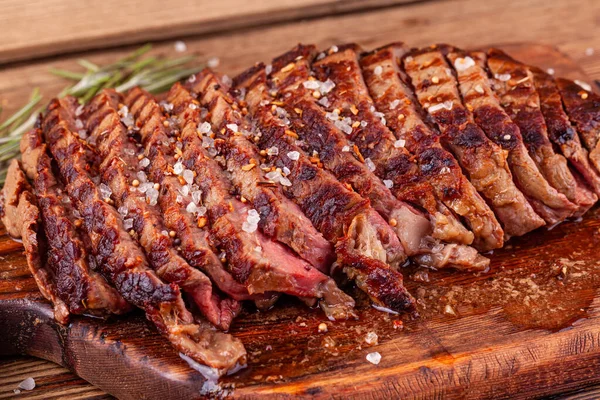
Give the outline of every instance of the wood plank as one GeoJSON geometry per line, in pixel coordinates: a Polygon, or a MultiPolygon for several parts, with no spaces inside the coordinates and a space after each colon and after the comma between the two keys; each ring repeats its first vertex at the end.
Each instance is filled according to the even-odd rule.
{"type": "MultiPolygon", "coordinates": [[[[297,301],[283,301],[272,310],[262,313],[245,310],[230,331],[243,341],[249,353],[248,368],[221,380],[220,390],[237,398],[251,399],[299,396],[319,398],[492,398],[521,399],[554,394],[600,383],[597,371],[600,365],[600,255],[596,249],[600,241],[600,208],[595,208],[580,222],[566,222],[549,231],[541,230],[511,241],[509,245],[493,254],[489,273],[474,274],[451,271],[419,271],[428,275],[427,283],[417,278],[415,266],[405,269],[407,287],[419,298],[421,318],[417,319],[374,312],[357,292],[359,320],[330,322],[317,310],[309,311],[297,301]],[[380,365],[370,364],[364,357],[375,350],[383,356],[380,365]],[[378,334],[378,344],[367,344],[364,339],[369,331],[378,334]],[[317,328],[322,321],[328,323],[329,331],[321,334],[317,328]],[[445,312],[451,306],[455,313],[445,312]]],[[[68,327],[61,328],[52,320],[49,305],[40,301],[34,287],[11,292],[20,275],[10,272],[16,267],[25,268],[23,256],[16,258],[9,270],[8,263],[0,263],[0,272],[8,269],[12,276],[0,281],[0,291],[9,293],[0,299],[0,315],[6,334],[0,337],[0,355],[25,353],[50,360],[68,367],[96,386],[120,398],[193,398],[206,389],[201,375],[190,368],[148,324],[140,313],[106,322],[76,317],[68,327]]],[[[545,67],[552,64],[559,74],[565,73],[578,78],[585,77],[576,65],[550,47],[538,45],[514,45],[506,48],[516,58],[545,67]]],[[[7,238],[1,237],[0,247],[6,247],[7,238]]]]}
{"type": "Polygon", "coordinates": [[[163,40],[179,36],[205,34],[306,18],[412,2],[417,0],[278,0],[256,1],[222,0],[217,2],[208,0],[193,1],[179,0],[164,2],[146,1],[141,8],[139,3],[114,0],[90,3],[73,0],[51,0],[47,1],[33,0],[19,1],[1,0],[0,5],[0,24],[4,33],[0,36],[0,63],[66,53],[77,50],[84,50],[156,40],[163,40]]]}
{"type": "MultiPolygon", "coordinates": [[[[555,46],[570,57],[593,79],[600,79],[600,47],[597,16],[600,12],[600,2],[593,0],[560,1],[553,4],[552,10],[547,10],[547,0],[522,0],[517,7],[507,7],[505,1],[497,0],[482,2],[475,0],[456,0],[451,2],[429,2],[414,4],[409,7],[399,7],[348,15],[337,16],[266,27],[249,28],[233,34],[218,34],[206,37],[197,37],[186,40],[189,53],[199,54],[199,63],[214,55],[221,60],[220,70],[233,75],[257,61],[267,61],[299,42],[314,43],[324,48],[343,42],[355,41],[370,49],[399,39],[417,47],[443,41],[466,47],[476,47],[491,43],[536,42],[555,46]],[[587,48],[596,48],[592,57],[585,54],[587,48]]],[[[49,96],[55,95],[66,85],[65,81],[48,73],[49,66],[73,69],[78,69],[74,62],[80,56],[88,57],[95,62],[104,63],[112,61],[136,47],[105,52],[90,52],[54,59],[13,65],[0,72],[0,101],[7,114],[21,107],[33,87],[40,87],[43,93],[49,96]]],[[[155,54],[178,55],[173,48],[173,42],[156,45],[155,54]]]]}

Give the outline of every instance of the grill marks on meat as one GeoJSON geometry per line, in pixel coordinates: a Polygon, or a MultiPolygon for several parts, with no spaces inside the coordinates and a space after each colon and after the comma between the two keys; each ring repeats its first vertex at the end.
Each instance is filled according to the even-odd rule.
{"type": "Polygon", "coordinates": [[[503,226],[506,237],[519,236],[544,225],[544,221],[535,213],[525,197],[512,181],[512,176],[507,163],[505,154],[499,146],[492,142],[474,122],[472,114],[462,103],[454,75],[442,53],[436,46],[411,53],[402,59],[404,70],[410,78],[420,104],[435,121],[441,132],[441,142],[454,154],[473,185],[477,190],[489,203],[503,226]]]}
{"type": "MultiPolygon", "coordinates": [[[[146,195],[132,185],[132,181],[137,178],[137,173],[144,170],[139,165],[140,161],[137,156],[140,150],[133,139],[129,137],[127,130],[121,122],[118,109],[121,98],[117,91],[105,90],[90,101],[82,116],[86,123],[90,143],[95,143],[95,147],[102,160],[99,169],[103,182],[110,188],[117,207],[126,209],[127,217],[132,219],[132,226],[137,235],[137,240],[143,248],[152,267],[161,279],[178,285],[193,301],[210,322],[226,331],[242,306],[236,301],[228,298],[223,298],[213,290],[212,284],[208,277],[199,270],[192,267],[178,254],[168,233],[157,205],[153,205],[146,195]]],[[[156,188],[147,188],[146,193],[156,188]]]]}
{"type": "Polygon", "coordinates": [[[589,159],[596,169],[600,171],[600,96],[592,91],[587,90],[580,85],[588,85],[581,82],[576,82],[565,79],[559,78],[555,80],[558,87],[567,113],[571,121],[575,125],[584,144],[589,152],[589,159]]]}
{"type": "Polygon", "coordinates": [[[68,196],[54,175],[50,159],[46,152],[46,146],[42,141],[40,129],[34,129],[24,135],[21,141],[21,149],[23,149],[23,164],[31,174],[30,178],[34,184],[34,191],[41,214],[47,245],[47,265],[57,294],[72,314],[86,314],[98,316],[106,316],[110,314],[122,314],[132,309],[118,292],[107,283],[102,276],[93,270],[96,266],[86,244],[90,240],[75,226],[82,221],[75,217],[75,211],[68,196]]]}
{"type": "Polygon", "coordinates": [[[600,175],[597,168],[590,163],[587,150],[582,145],[576,129],[571,123],[564,109],[560,92],[553,77],[537,68],[528,67],[533,74],[535,86],[540,97],[540,101],[541,111],[545,119],[550,140],[561,149],[562,153],[569,161],[585,183],[590,186],[597,195],[600,195],[600,175]]]}
{"type": "MultiPolygon", "coordinates": [[[[208,155],[198,136],[198,126],[201,121],[198,107],[189,107],[196,102],[189,92],[178,85],[170,91],[168,98],[173,106],[174,116],[178,120],[183,146],[182,158],[184,166],[196,172],[195,181],[202,191],[203,203],[207,208],[215,243],[226,252],[230,270],[233,276],[247,287],[250,293],[260,294],[274,292],[285,293],[302,298],[322,299],[319,306],[332,318],[343,319],[353,315],[354,301],[336,286],[332,279],[321,273],[303,260],[297,257],[286,247],[269,239],[258,230],[244,229],[250,208],[232,195],[233,190],[226,175],[217,162],[208,155]]],[[[149,109],[158,110],[157,104],[149,96],[139,89],[139,93],[129,93],[128,102],[134,115],[150,114],[149,109]]]]}
{"type": "Polygon", "coordinates": [[[335,257],[330,243],[317,231],[295,203],[283,196],[278,187],[265,187],[259,183],[267,180],[259,166],[261,162],[256,146],[249,139],[253,134],[252,129],[241,114],[235,101],[224,89],[224,84],[211,70],[205,70],[198,75],[191,89],[197,96],[201,104],[208,109],[214,132],[223,132],[219,141],[219,150],[225,158],[227,170],[241,195],[251,201],[260,216],[259,226],[266,235],[288,246],[313,266],[323,272],[327,272],[335,257]]]}
{"type": "Polygon", "coordinates": [[[502,108],[491,88],[491,82],[487,75],[485,68],[485,54],[481,52],[468,53],[457,50],[448,53],[447,57],[452,66],[469,57],[475,64],[465,68],[455,66],[460,90],[466,106],[472,110],[476,122],[491,140],[508,152],[507,160],[515,182],[529,201],[536,213],[540,215],[548,224],[554,224],[562,221],[574,213],[577,207],[548,183],[540,172],[528,153],[518,126],[514,123],[502,108]]]}
{"type": "Polygon", "coordinates": [[[387,229],[382,229],[386,223],[375,210],[369,206],[369,202],[340,182],[330,173],[324,170],[297,145],[296,136],[278,115],[278,111],[273,108],[273,102],[280,104],[270,97],[264,65],[259,65],[236,78],[237,89],[246,91],[246,101],[254,123],[259,127],[261,134],[258,141],[259,147],[264,150],[278,148],[277,152],[270,151],[272,165],[283,170],[290,169],[286,177],[292,184],[283,188],[286,195],[297,203],[318,230],[330,241],[335,244],[338,265],[350,279],[354,280],[359,288],[369,295],[372,301],[376,304],[396,310],[414,309],[414,300],[402,285],[402,275],[387,265],[388,256],[383,244],[391,239],[387,229]],[[293,151],[298,152],[298,159],[294,160],[286,155],[293,151]]]}
{"type": "Polygon", "coordinates": [[[407,82],[407,78],[400,66],[401,57],[407,52],[402,44],[392,44],[362,57],[360,61],[365,81],[377,110],[383,113],[388,125],[399,141],[398,145],[417,155],[421,170],[426,171],[428,179],[436,183],[432,185],[437,195],[447,206],[464,219],[474,235],[474,245],[480,252],[502,247],[504,232],[492,211],[464,175],[456,159],[442,147],[439,141],[439,132],[433,130],[423,119],[424,115],[413,95],[412,89],[407,82]]]}
{"type": "MultiPolygon", "coordinates": [[[[427,164],[418,166],[415,174],[400,175],[403,171],[397,166],[409,163],[415,165],[415,157],[405,147],[395,147],[395,137],[387,127],[381,115],[377,113],[363,78],[358,60],[357,47],[353,45],[339,47],[338,52],[329,55],[314,63],[313,68],[317,79],[324,81],[330,79],[336,85],[328,94],[329,110],[340,109],[340,118],[354,118],[358,121],[366,121],[366,126],[357,123],[348,136],[358,147],[363,156],[370,158],[376,167],[375,173],[382,179],[391,181],[392,186],[390,190],[396,195],[406,191],[412,191],[411,183],[415,181],[427,182],[427,188],[420,184],[416,192],[428,194],[436,204],[439,200],[435,199],[433,186],[437,183],[436,177],[445,166],[444,159],[437,159],[433,153],[427,164]]],[[[474,248],[468,246],[452,244],[447,246],[433,242],[425,257],[416,257],[429,261],[435,261],[433,267],[440,268],[450,266],[467,269],[484,269],[489,265],[489,261],[478,254],[474,248]]],[[[393,209],[396,215],[416,214],[413,208],[398,200],[393,209]]],[[[404,223],[398,223],[395,229],[401,239],[403,233],[412,227],[404,223]]],[[[454,200],[462,195],[453,187],[454,193],[448,195],[454,200]]],[[[469,240],[474,236],[469,231],[469,240]]],[[[458,220],[453,216],[451,218],[459,224],[458,220]]],[[[414,216],[406,222],[414,220],[414,216]]]]}
{"type": "Polygon", "coordinates": [[[584,186],[579,183],[568,168],[567,161],[562,155],[555,153],[549,138],[543,115],[540,109],[540,100],[536,90],[532,74],[525,65],[514,60],[500,50],[493,49],[488,52],[487,65],[492,75],[503,79],[496,79],[493,88],[498,96],[501,104],[508,115],[519,128],[525,145],[539,170],[550,184],[580,208],[575,215],[582,215],[597,201],[597,197],[584,186]]]}
{"type": "Polygon", "coordinates": [[[71,130],[74,125],[74,110],[78,105],[74,97],[51,101],[42,122],[43,131],[50,150],[57,162],[68,193],[84,220],[84,229],[89,236],[97,264],[105,276],[126,300],[144,310],[147,317],[172,344],[177,350],[198,361],[216,368],[231,368],[239,361],[244,361],[246,353],[240,341],[228,335],[195,325],[191,313],[186,309],[177,286],[163,283],[150,268],[142,251],[125,230],[121,219],[117,211],[105,202],[93,180],[86,161],[84,146],[71,130]]]}
{"type": "MultiPolygon", "coordinates": [[[[273,81],[280,92],[279,97],[281,108],[275,108],[276,112],[286,116],[290,128],[294,130],[293,135],[299,136],[301,140],[300,147],[318,157],[319,163],[339,180],[354,189],[363,197],[370,200],[372,207],[381,214],[389,218],[388,212],[393,209],[397,200],[379,178],[374,175],[367,165],[358,159],[357,147],[352,154],[350,145],[345,136],[326,115],[313,95],[302,85],[310,78],[310,61],[314,58],[315,50],[313,46],[300,46],[273,61],[273,81]]],[[[395,266],[405,261],[406,255],[396,234],[382,219],[380,236],[390,237],[384,243],[388,264],[395,266]]]]}
{"type": "Polygon", "coordinates": [[[0,203],[0,215],[9,235],[16,239],[22,239],[28,266],[42,295],[53,304],[54,316],[57,321],[62,324],[68,324],[70,314],[67,305],[59,298],[57,289],[46,266],[46,250],[47,246],[41,224],[41,216],[31,187],[17,160],[13,159],[9,165],[0,203]]]}

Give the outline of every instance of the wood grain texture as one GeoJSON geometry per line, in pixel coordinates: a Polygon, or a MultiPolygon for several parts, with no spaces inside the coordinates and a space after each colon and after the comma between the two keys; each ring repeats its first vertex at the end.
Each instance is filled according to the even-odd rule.
{"type": "Polygon", "coordinates": [[[3,33],[0,37],[0,63],[66,53],[77,50],[85,50],[155,40],[163,40],[175,37],[198,34],[205,34],[273,23],[279,23],[300,18],[306,18],[412,2],[418,0],[274,0],[252,1],[224,0],[217,1],[205,0],[196,1],[174,0],[167,2],[147,1],[142,3],[137,1],[108,0],[94,2],[70,0],[28,0],[22,1],[0,0],[0,24],[3,28],[3,33]]]}
{"type": "MultiPolygon", "coordinates": [[[[365,301],[359,301],[359,320],[331,323],[318,310],[310,310],[289,299],[267,313],[246,310],[235,322],[231,332],[242,340],[248,349],[249,363],[247,368],[222,380],[220,390],[234,397],[246,399],[303,397],[326,398],[496,398],[517,399],[544,396],[600,383],[600,300],[596,289],[600,287],[600,210],[596,208],[581,221],[564,223],[550,231],[542,230],[510,242],[508,246],[492,255],[491,271],[483,274],[432,272],[411,267],[405,270],[408,288],[419,298],[421,318],[414,320],[373,311],[365,301]],[[370,364],[364,357],[375,350],[383,356],[380,365],[370,364]],[[378,334],[378,344],[368,344],[365,340],[369,331],[378,334]],[[325,321],[329,328],[328,333],[319,333],[317,327],[325,321]]],[[[139,314],[110,321],[77,318],[67,327],[60,327],[52,320],[50,307],[42,301],[26,271],[19,244],[0,235],[0,320],[6,332],[0,338],[0,355],[27,354],[47,359],[67,367],[99,388],[122,399],[147,398],[199,398],[206,388],[202,375],[191,369],[145,321],[139,314]]],[[[503,47],[516,58],[546,68],[552,64],[558,74],[584,79],[584,75],[572,61],[551,47],[528,44],[503,47]]]]}

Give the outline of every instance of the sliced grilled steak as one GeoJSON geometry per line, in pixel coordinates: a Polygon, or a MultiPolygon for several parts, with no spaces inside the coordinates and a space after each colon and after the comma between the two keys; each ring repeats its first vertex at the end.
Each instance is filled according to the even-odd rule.
{"type": "Polygon", "coordinates": [[[508,115],[519,127],[524,143],[537,167],[549,183],[579,208],[575,215],[583,215],[598,199],[590,190],[576,180],[569,168],[565,157],[556,153],[549,139],[547,130],[543,115],[540,108],[540,99],[533,80],[533,75],[525,65],[516,61],[500,50],[492,49],[488,51],[487,65],[492,75],[496,77],[493,88],[500,99],[500,103],[508,115]]]}
{"type": "Polygon", "coordinates": [[[99,169],[102,181],[109,189],[121,215],[135,233],[137,240],[144,250],[152,267],[161,279],[178,285],[193,301],[208,320],[222,329],[227,330],[236,314],[240,311],[241,305],[235,300],[224,298],[214,291],[210,279],[199,270],[191,266],[178,253],[163,221],[158,205],[159,187],[155,187],[155,183],[147,180],[144,171],[151,161],[144,157],[140,160],[137,155],[143,153],[122,123],[118,113],[119,105],[122,101],[121,95],[112,90],[105,90],[93,98],[80,117],[87,122],[84,125],[89,135],[89,143],[93,143],[102,160],[99,169]],[[132,182],[137,179],[137,187],[132,182]]]}
{"type": "MultiPolygon", "coordinates": [[[[267,81],[264,66],[260,65],[243,74],[235,80],[239,91],[247,92],[246,101],[253,120],[261,132],[257,144],[271,159],[272,167],[278,168],[273,173],[274,184],[281,185],[286,195],[297,203],[318,230],[330,241],[336,245],[337,266],[368,295],[374,303],[394,310],[413,309],[414,300],[402,285],[402,276],[386,264],[388,257],[384,244],[390,240],[388,230],[384,228],[385,222],[376,211],[369,206],[369,202],[346,186],[340,183],[333,175],[321,168],[316,160],[312,160],[296,143],[296,135],[277,114],[281,115],[277,108],[273,108],[274,99],[268,93],[267,81]]],[[[430,229],[428,223],[416,218],[414,229],[430,229]]],[[[424,234],[415,234],[420,240],[424,234]]]]}
{"type": "Polygon", "coordinates": [[[570,162],[586,184],[590,186],[597,195],[600,195],[600,175],[599,170],[590,163],[587,150],[583,148],[575,127],[571,123],[563,107],[563,104],[559,90],[552,76],[535,67],[529,67],[534,77],[534,83],[540,97],[541,110],[548,128],[548,133],[551,140],[554,144],[560,148],[563,154],[570,162]]]}
{"type": "Polygon", "coordinates": [[[555,189],[546,181],[529,155],[525,146],[519,129],[502,108],[491,87],[491,82],[485,69],[486,55],[482,52],[467,53],[456,49],[450,49],[447,57],[450,63],[454,66],[464,104],[471,109],[476,122],[492,141],[508,152],[507,160],[516,184],[527,198],[535,211],[539,215],[549,224],[554,224],[562,221],[573,214],[578,208],[565,197],[555,189]]]}
{"type": "Polygon", "coordinates": [[[172,344],[178,351],[204,364],[217,368],[232,368],[238,361],[243,362],[246,354],[241,342],[229,335],[193,324],[192,314],[186,309],[178,287],[174,284],[164,284],[150,267],[141,249],[124,229],[122,220],[117,211],[106,202],[92,178],[85,155],[84,146],[74,134],[75,125],[74,116],[78,103],[74,98],[68,97],[64,99],[51,101],[42,124],[44,135],[50,150],[57,162],[69,196],[76,206],[84,221],[84,228],[89,236],[97,263],[101,271],[127,301],[143,309],[147,317],[172,344]]]}
{"type": "Polygon", "coordinates": [[[591,87],[587,83],[578,81],[571,81],[566,79],[558,78],[556,81],[558,87],[567,113],[571,121],[575,125],[583,143],[589,151],[589,159],[596,169],[600,171],[600,96],[591,90],[591,87]]]}
{"type": "Polygon", "coordinates": [[[109,285],[101,275],[94,270],[96,266],[86,244],[89,240],[77,227],[82,221],[75,216],[76,212],[61,183],[58,182],[52,170],[51,160],[46,152],[46,146],[42,141],[42,133],[38,128],[24,134],[20,144],[23,152],[22,162],[26,171],[30,171],[34,187],[34,191],[41,214],[46,240],[48,247],[46,264],[49,270],[58,295],[72,314],[88,314],[102,317],[111,314],[122,314],[130,311],[131,307],[115,289],[109,285]]]}
{"type": "Polygon", "coordinates": [[[492,142],[474,122],[472,114],[463,106],[455,78],[442,52],[436,46],[413,52],[403,58],[403,68],[412,81],[420,105],[426,110],[436,123],[441,132],[441,142],[454,154],[475,188],[489,203],[503,226],[506,237],[519,236],[544,225],[544,221],[535,213],[525,197],[512,181],[512,177],[502,148],[492,142]]]}
{"type": "MultiPolygon", "coordinates": [[[[201,122],[200,113],[197,107],[189,107],[196,102],[188,93],[187,97],[178,96],[178,103],[172,103],[179,113],[175,115],[179,129],[183,150],[180,161],[171,168],[176,173],[182,168],[182,179],[192,178],[202,192],[202,201],[206,207],[216,245],[226,253],[230,271],[235,278],[246,286],[251,294],[273,292],[285,293],[304,298],[322,299],[320,305],[331,318],[343,319],[353,315],[354,301],[336,286],[333,280],[312,267],[305,261],[297,257],[287,248],[271,240],[257,230],[257,223],[254,219],[252,209],[231,194],[233,190],[227,177],[218,164],[203,147],[198,135],[198,127],[201,122]]],[[[138,123],[144,127],[140,132],[144,140],[157,129],[147,132],[145,127],[149,123],[144,119],[161,119],[159,106],[148,94],[138,89],[133,89],[128,95],[126,101],[138,123]]],[[[164,124],[165,119],[163,115],[159,126],[164,124]]]]}
{"type": "MultiPolygon", "coordinates": [[[[435,190],[438,175],[445,175],[443,171],[450,168],[445,165],[444,159],[439,159],[436,154],[430,154],[427,160],[421,158],[425,163],[418,166],[414,163],[415,156],[402,146],[396,146],[396,138],[386,126],[384,116],[377,112],[362,76],[358,55],[359,48],[355,45],[338,46],[338,51],[324,57],[313,64],[313,70],[317,79],[322,82],[330,80],[336,85],[327,95],[329,112],[339,113],[338,121],[343,121],[347,118],[361,122],[353,123],[354,127],[345,128],[348,133],[347,137],[357,146],[364,157],[368,157],[375,167],[375,174],[380,177],[393,194],[403,199],[402,193],[414,190],[413,182],[422,182],[418,186],[417,194],[411,192],[411,197],[429,196],[435,205],[440,202],[435,195],[436,191],[444,196],[444,187],[440,185],[440,190],[435,190]],[[414,174],[403,174],[402,165],[414,165],[416,170],[414,174]]],[[[455,244],[447,246],[438,243],[433,246],[437,253],[453,254],[454,260],[449,257],[441,257],[450,265],[433,265],[437,268],[449,266],[462,269],[485,269],[490,261],[479,255],[473,247],[455,244]]],[[[414,209],[404,202],[398,201],[394,205],[397,214],[404,215],[411,212],[415,213],[414,209]]],[[[457,198],[461,195],[453,186],[450,190],[455,192],[445,194],[449,204],[458,203],[457,198]]],[[[431,249],[426,253],[432,253],[431,249]]],[[[485,205],[479,196],[480,201],[485,205]]]]}
{"type": "Polygon", "coordinates": [[[235,101],[227,92],[223,83],[212,71],[206,69],[196,76],[196,80],[191,86],[191,90],[198,98],[201,104],[208,109],[213,132],[224,132],[218,146],[226,161],[226,166],[232,180],[242,196],[251,202],[260,215],[259,227],[268,236],[288,246],[313,266],[326,274],[335,258],[332,246],[314,227],[294,202],[285,197],[277,187],[260,186],[260,182],[265,181],[264,172],[258,167],[261,163],[255,144],[250,141],[248,136],[254,136],[252,128],[243,117],[235,101]]]}
{"type": "Polygon", "coordinates": [[[41,223],[41,216],[32,189],[23,172],[18,161],[14,158],[9,165],[4,186],[2,190],[2,198],[0,202],[0,215],[9,235],[16,239],[22,239],[28,266],[41,293],[53,306],[55,319],[62,324],[68,324],[70,312],[67,306],[58,295],[58,291],[46,266],[46,252],[47,246],[41,223]]]}
{"type": "Polygon", "coordinates": [[[394,145],[404,147],[417,156],[423,172],[431,182],[437,196],[451,209],[465,220],[475,236],[473,245],[482,252],[503,246],[503,230],[492,211],[465,176],[455,158],[440,145],[438,132],[433,130],[424,120],[423,110],[419,107],[407,78],[399,64],[402,57],[408,50],[401,44],[391,44],[366,55],[360,60],[363,70],[363,75],[377,110],[383,113],[389,127],[394,133],[397,140],[394,145]]]}

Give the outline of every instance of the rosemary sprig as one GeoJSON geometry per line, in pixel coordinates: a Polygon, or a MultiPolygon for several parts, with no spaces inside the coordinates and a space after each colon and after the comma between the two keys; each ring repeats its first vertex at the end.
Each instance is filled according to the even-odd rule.
{"type": "MultiPolygon", "coordinates": [[[[59,93],[58,97],[70,95],[79,99],[80,103],[84,104],[105,88],[114,88],[118,91],[124,92],[138,85],[151,93],[159,93],[167,90],[174,83],[201,70],[203,66],[189,66],[195,57],[191,56],[169,59],[160,58],[152,56],[143,57],[152,49],[151,44],[147,44],[109,65],[101,66],[84,59],[77,60],[77,64],[86,70],[81,72],[52,68],[48,71],[57,76],[70,80],[72,84],[66,87],[59,93]]],[[[32,93],[28,103],[0,124],[0,185],[4,184],[8,162],[12,159],[19,156],[19,142],[23,134],[33,127],[38,114],[45,108],[39,105],[43,97],[37,88],[32,93]]]]}

